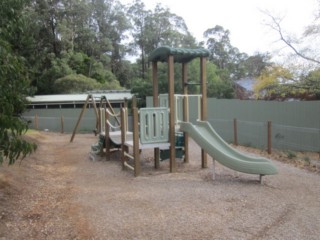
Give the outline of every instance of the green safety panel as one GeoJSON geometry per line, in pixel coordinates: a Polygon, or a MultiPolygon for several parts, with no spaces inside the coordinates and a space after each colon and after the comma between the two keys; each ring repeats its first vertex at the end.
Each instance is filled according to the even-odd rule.
{"type": "Polygon", "coordinates": [[[203,48],[194,49],[184,48],[174,48],[166,46],[164,46],[156,49],[150,53],[149,57],[149,61],[154,62],[160,61],[161,62],[166,62],[168,58],[168,56],[174,56],[174,62],[181,63],[186,63],[196,58],[203,57],[208,57],[210,53],[209,51],[203,48]]]}
{"type": "Polygon", "coordinates": [[[169,142],[169,118],[168,116],[169,112],[168,108],[160,107],[156,107],[158,108],[141,108],[140,111],[140,140],[142,144],[155,143],[162,143],[169,142]]]}

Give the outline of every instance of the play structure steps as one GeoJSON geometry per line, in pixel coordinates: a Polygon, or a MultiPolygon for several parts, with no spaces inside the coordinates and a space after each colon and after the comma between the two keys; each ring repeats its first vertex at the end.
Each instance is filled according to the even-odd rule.
{"type": "Polygon", "coordinates": [[[278,173],[277,169],[271,161],[267,159],[259,157],[255,157],[249,156],[240,152],[233,148],[221,138],[207,121],[200,121],[195,124],[188,122],[180,122],[180,130],[188,133],[190,137],[194,139],[197,144],[203,149],[212,157],[220,163],[225,166],[236,171],[251,174],[256,174],[260,175],[260,178],[265,175],[273,175],[278,173]]]}

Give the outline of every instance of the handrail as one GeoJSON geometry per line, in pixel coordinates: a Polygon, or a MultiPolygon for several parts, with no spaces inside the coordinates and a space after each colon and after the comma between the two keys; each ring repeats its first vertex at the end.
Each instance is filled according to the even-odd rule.
{"type": "Polygon", "coordinates": [[[108,115],[112,115],[111,116],[116,118],[120,116],[120,112],[116,113],[115,113],[111,111],[107,108],[106,111],[110,114],[108,115]]]}
{"type": "MultiPolygon", "coordinates": [[[[192,98],[197,98],[198,112],[198,114],[197,119],[201,119],[201,101],[202,95],[198,94],[190,94],[192,95],[186,94],[176,94],[174,95],[175,99],[175,124],[178,124],[184,120],[180,118],[183,118],[183,103],[184,103],[183,99],[187,98],[186,105],[186,114],[187,118],[186,121],[189,121],[189,112],[190,114],[189,107],[189,99],[192,98]]],[[[160,106],[163,107],[168,107],[168,94],[160,94],[159,97],[160,106]]]]}
{"type": "Polygon", "coordinates": [[[109,126],[113,129],[118,129],[122,126],[116,126],[112,124],[108,119],[107,121],[106,121],[109,126]]]}

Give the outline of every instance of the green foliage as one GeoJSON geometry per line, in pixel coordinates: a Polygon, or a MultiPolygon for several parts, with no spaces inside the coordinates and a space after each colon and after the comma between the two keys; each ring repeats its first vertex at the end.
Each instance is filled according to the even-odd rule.
{"type": "MultiPolygon", "coordinates": [[[[79,1],[75,0],[26,0],[9,0],[0,2],[0,35],[16,55],[24,58],[26,67],[33,86],[37,88],[37,94],[50,94],[55,91],[53,87],[56,80],[68,75],[79,74],[95,79],[98,83],[112,87],[119,87],[119,82],[122,87],[131,88],[134,78],[150,80],[149,63],[147,59],[149,53],[159,46],[167,45],[174,47],[193,47],[205,46],[211,53],[209,60],[216,68],[208,67],[208,97],[233,98],[232,81],[245,77],[252,77],[261,76],[264,70],[270,66],[270,58],[268,54],[259,53],[252,56],[242,53],[231,44],[229,31],[218,25],[205,31],[205,43],[197,43],[195,38],[191,35],[183,18],[175,14],[168,8],[158,4],[150,11],[141,0],[135,0],[127,7],[123,6],[120,1],[110,0],[79,1]],[[123,59],[128,53],[138,57],[136,63],[131,63],[123,59]]],[[[281,85],[281,95],[289,96],[297,94],[319,99],[319,91],[317,86],[319,78],[315,74],[301,76],[301,84],[291,85],[281,85]]],[[[167,74],[164,67],[159,66],[159,92],[167,92],[167,74]]],[[[176,92],[180,92],[182,88],[181,81],[181,66],[175,66],[175,86],[176,92]]],[[[189,81],[199,81],[198,65],[195,67],[190,63],[189,81]]],[[[279,83],[269,87],[271,96],[277,96],[279,83]]],[[[199,93],[199,86],[189,86],[189,93],[199,93]]]]}
{"type": "Polygon", "coordinates": [[[302,78],[301,82],[299,83],[297,87],[299,88],[300,86],[300,92],[302,92],[303,93],[305,97],[307,97],[311,99],[315,99],[320,100],[320,69],[316,69],[310,72],[309,72],[307,76],[302,78]]]}
{"type": "Polygon", "coordinates": [[[285,97],[286,91],[285,87],[287,82],[293,80],[293,76],[292,72],[288,69],[278,65],[273,65],[273,66],[266,68],[257,79],[257,83],[255,84],[254,89],[255,93],[258,98],[272,98],[275,96],[280,96],[285,97]]]}
{"type": "Polygon", "coordinates": [[[297,156],[295,152],[289,150],[287,153],[287,157],[290,159],[296,158],[297,156]]]}
{"type": "Polygon", "coordinates": [[[289,69],[279,66],[273,65],[273,66],[266,68],[258,78],[257,84],[255,86],[255,90],[257,97],[267,99],[282,99],[280,100],[291,98],[299,99],[304,100],[313,100],[320,99],[320,70],[316,70],[309,72],[307,76],[300,76],[300,78],[294,77],[294,75],[289,69]]]}
{"type": "MultiPolygon", "coordinates": [[[[54,85],[56,80],[63,77],[74,74],[79,74],[93,79],[101,84],[96,86],[102,86],[108,88],[109,84],[118,88],[119,88],[117,81],[113,73],[105,68],[102,62],[96,61],[92,56],[91,58],[87,55],[83,53],[70,51],[68,52],[63,51],[58,59],[52,55],[50,57],[51,67],[44,71],[41,77],[41,81],[38,84],[39,91],[43,93],[52,93],[57,92],[57,89],[54,89],[53,85],[54,85]]],[[[74,91],[76,92],[80,89],[76,89],[74,91]]]]}
{"type": "Polygon", "coordinates": [[[140,0],[135,0],[129,8],[128,13],[132,26],[132,34],[133,40],[130,45],[132,48],[132,53],[139,53],[141,57],[139,62],[141,67],[140,78],[146,78],[147,72],[146,66],[147,64],[147,56],[156,48],[160,46],[167,45],[174,47],[192,47],[196,46],[195,40],[189,32],[186,24],[183,18],[169,11],[171,10],[159,4],[157,4],[154,10],[147,10],[144,3],[140,0]]]}
{"type": "Polygon", "coordinates": [[[207,65],[207,77],[208,81],[207,88],[207,93],[208,97],[221,98],[225,98],[229,99],[234,97],[233,91],[232,82],[226,77],[223,78],[224,73],[223,75],[224,70],[221,70],[217,68],[217,66],[210,62],[208,62],[207,65]]]}
{"type": "Polygon", "coordinates": [[[82,93],[91,90],[98,89],[98,84],[94,79],[88,78],[86,76],[79,74],[71,74],[58,79],[54,82],[54,91],[57,93],[82,93]]]}
{"type": "Polygon", "coordinates": [[[1,32],[0,39],[0,107],[0,164],[7,160],[9,164],[14,164],[19,157],[24,157],[36,150],[36,145],[28,142],[22,138],[22,136],[28,128],[28,124],[22,119],[20,115],[24,111],[26,102],[26,96],[32,93],[29,85],[28,72],[25,66],[24,59],[15,53],[11,48],[15,46],[11,42],[15,37],[16,32],[20,32],[23,31],[23,27],[16,23],[23,23],[22,18],[20,18],[23,7],[23,1],[13,0],[5,2],[10,5],[1,4],[0,19],[1,17],[0,32],[1,32]]]}
{"type": "Polygon", "coordinates": [[[152,96],[152,86],[151,81],[147,81],[143,79],[139,78],[135,78],[137,79],[133,79],[132,83],[132,87],[131,92],[136,95],[136,96],[139,100],[138,103],[138,107],[145,107],[146,105],[146,97],[148,96],[152,96]]]}
{"type": "Polygon", "coordinates": [[[308,156],[304,156],[306,157],[303,157],[303,161],[304,159],[305,164],[309,166],[311,164],[311,160],[308,156]]]}
{"type": "Polygon", "coordinates": [[[73,74],[57,79],[54,84],[54,89],[55,93],[62,93],[66,94],[71,93],[81,93],[93,90],[97,90],[116,89],[120,89],[120,87],[116,82],[106,83],[102,84],[97,82],[95,79],[89,78],[83,75],[79,74],[73,74]]]}

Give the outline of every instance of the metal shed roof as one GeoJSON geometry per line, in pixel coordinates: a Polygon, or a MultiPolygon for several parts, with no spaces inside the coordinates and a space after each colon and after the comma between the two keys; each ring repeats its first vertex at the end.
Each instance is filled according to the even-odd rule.
{"type": "Polygon", "coordinates": [[[186,63],[194,59],[194,58],[203,57],[208,57],[210,53],[209,51],[203,48],[194,49],[184,48],[174,48],[166,46],[164,46],[156,49],[150,53],[149,57],[149,61],[154,62],[158,61],[165,62],[167,61],[168,56],[173,55],[174,57],[174,62],[182,63],[186,63]]]}
{"type": "Polygon", "coordinates": [[[234,82],[248,91],[253,91],[254,89],[254,84],[256,83],[256,79],[252,78],[245,78],[237,80],[234,82]]]}
{"type": "Polygon", "coordinates": [[[120,90],[122,91],[111,90],[113,91],[96,92],[92,92],[85,94],[68,94],[46,95],[38,95],[31,97],[27,97],[27,100],[30,101],[30,104],[36,104],[57,103],[82,103],[86,101],[88,95],[91,94],[95,99],[100,100],[102,96],[104,96],[111,102],[123,102],[125,98],[130,99],[131,99],[133,95],[130,91],[126,91],[120,90]]]}

